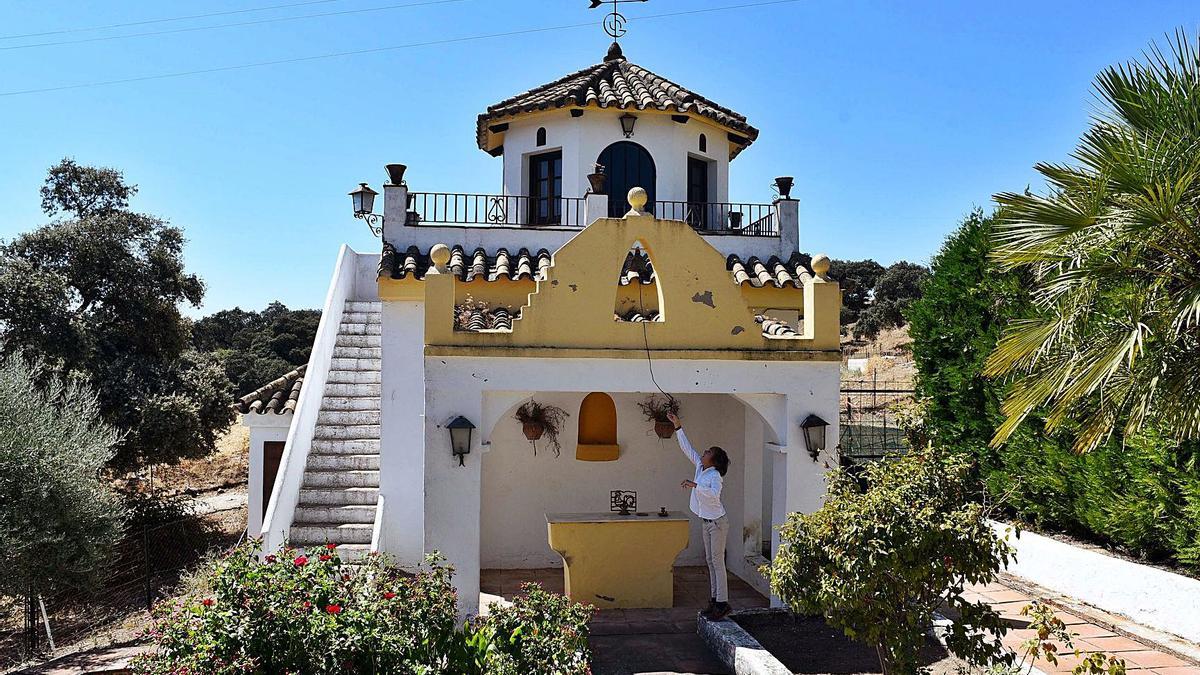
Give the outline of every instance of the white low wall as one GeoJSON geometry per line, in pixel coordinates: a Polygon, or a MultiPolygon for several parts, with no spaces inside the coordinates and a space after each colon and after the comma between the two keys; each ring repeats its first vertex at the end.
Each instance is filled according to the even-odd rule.
{"type": "MultiPolygon", "coordinates": [[[[1101,551],[1073,545],[1027,531],[1008,540],[1017,550],[1017,561],[1008,567],[1008,572],[1111,613],[1124,615],[1138,623],[1171,633],[1194,642],[1200,642],[1200,580],[1194,579],[1108,555],[1101,551]]],[[[1009,524],[992,522],[994,529],[1002,535],[1009,529],[1009,524]]]]}

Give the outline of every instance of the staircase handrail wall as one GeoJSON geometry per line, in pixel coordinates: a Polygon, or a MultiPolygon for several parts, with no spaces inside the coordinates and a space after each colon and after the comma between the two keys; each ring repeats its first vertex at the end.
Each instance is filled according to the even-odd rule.
{"type": "Polygon", "coordinates": [[[279,468],[262,528],[263,552],[277,551],[285,545],[298,503],[306,466],[324,394],[346,301],[354,299],[357,261],[358,254],[345,244],[341,246],[326,298],[313,346],[279,468]]]}

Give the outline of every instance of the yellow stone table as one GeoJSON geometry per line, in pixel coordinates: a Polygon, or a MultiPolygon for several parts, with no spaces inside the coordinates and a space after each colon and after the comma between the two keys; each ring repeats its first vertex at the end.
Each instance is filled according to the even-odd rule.
{"type": "Polygon", "coordinates": [[[673,604],[673,566],[675,558],[688,546],[689,526],[687,515],[671,511],[666,518],[652,512],[644,516],[622,516],[617,513],[581,513],[547,514],[549,545],[564,559],[564,586],[566,595],[577,601],[603,608],[670,608],[673,604]]]}

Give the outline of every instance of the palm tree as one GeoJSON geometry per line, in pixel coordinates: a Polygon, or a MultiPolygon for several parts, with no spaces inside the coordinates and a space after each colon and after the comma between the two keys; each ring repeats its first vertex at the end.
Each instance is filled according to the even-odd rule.
{"type": "Polygon", "coordinates": [[[1153,44],[1142,60],[1105,69],[1094,82],[1099,108],[1073,155],[1075,165],[1039,164],[1035,167],[1050,183],[1048,195],[1003,193],[994,198],[1002,206],[994,256],[1003,269],[1031,271],[1036,317],[1012,322],[986,364],[985,376],[1014,378],[1001,410],[1005,417],[991,444],[1002,444],[1033,411],[1044,416],[1048,429],[1063,428],[1074,432],[1076,452],[1087,452],[1103,442],[1120,426],[1127,436],[1149,423],[1178,440],[1200,437],[1200,48],[1179,30],[1165,52],[1153,44]]]}

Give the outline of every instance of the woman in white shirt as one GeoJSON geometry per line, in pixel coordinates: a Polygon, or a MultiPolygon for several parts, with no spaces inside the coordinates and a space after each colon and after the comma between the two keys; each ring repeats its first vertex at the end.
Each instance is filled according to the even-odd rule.
{"type": "Polygon", "coordinates": [[[670,413],[669,418],[675,427],[677,440],[683,452],[696,467],[694,479],[682,481],[681,486],[692,491],[690,498],[690,510],[702,520],[702,537],[705,549],[711,592],[710,604],[702,613],[710,620],[722,620],[730,611],[725,560],[725,552],[728,529],[728,519],[720,498],[724,478],[729,466],[728,454],[721,448],[713,445],[700,456],[692,447],[677,416],[670,413]]]}

